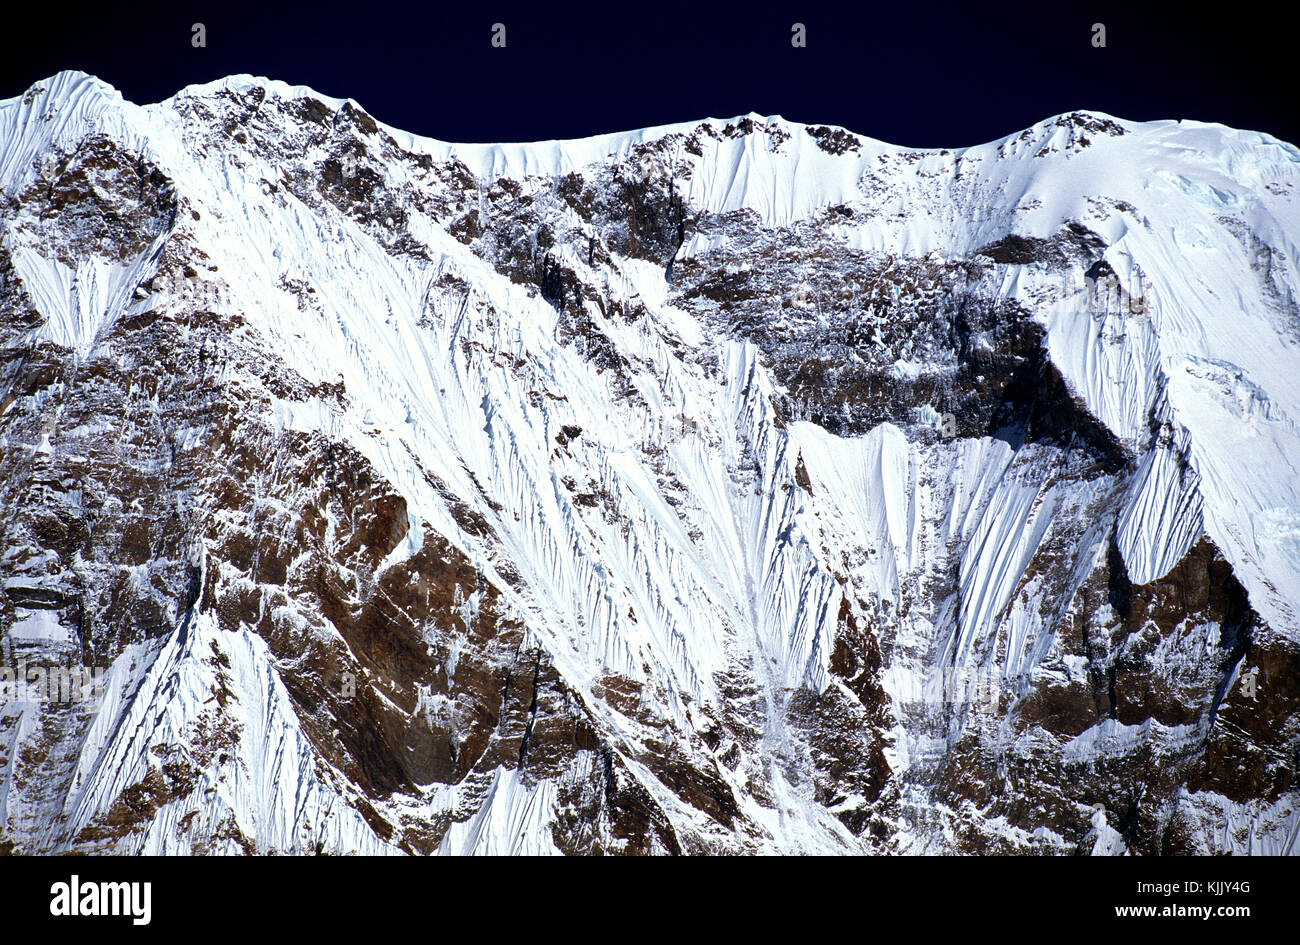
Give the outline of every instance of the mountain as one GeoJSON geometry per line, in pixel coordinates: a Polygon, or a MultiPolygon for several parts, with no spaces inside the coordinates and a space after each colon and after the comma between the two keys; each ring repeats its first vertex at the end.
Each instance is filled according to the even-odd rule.
{"type": "Polygon", "coordinates": [[[750,114],[563,142],[454,146],[383,126],[356,104],[261,78],[234,76],[141,108],[90,75],[65,71],[0,104],[0,508],[0,850],[25,853],[1299,853],[1300,677],[1300,150],[1266,135],[1187,121],[1135,122],[1075,111],[977,148],[916,152],[842,130],[750,114]]]}

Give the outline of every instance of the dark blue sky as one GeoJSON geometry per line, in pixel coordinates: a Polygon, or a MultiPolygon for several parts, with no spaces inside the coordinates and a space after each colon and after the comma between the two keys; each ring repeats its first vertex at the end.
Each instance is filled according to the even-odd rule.
{"type": "MultiPolygon", "coordinates": [[[[34,80],[66,67],[100,74],[138,102],[157,101],[186,85],[238,71],[266,75],[358,101],[377,118],[408,130],[453,141],[503,141],[576,136],[709,116],[722,117],[753,111],[809,122],[834,123],[889,142],[914,146],[961,146],[990,140],[1060,111],[1090,107],[1131,119],[1194,118],[1262,130],[1296,142],[1300,111],[1281,64],[1294,64],[1293,32],[1265,5],[1239,4],[1231,14],[1210,15],[1189,5],[1141,8],[1135,3],[941,4],[900,0],[892,4],[803,2],[713,4],[672,0],[610,0],[606,3],[430,2],[406,5],[374,2],[295,4],[189,3],[179,0],[150,13],[147,5],[125,3],[78,16],[60,3],[58,17],[6,41],[0,68],[0,98],[18,94],[34,80]],[[807,25],[807,48],[792,48],[789,28],[796,21],[807,25]],[[192,48],[190,26],[198,21],[207,27],[207,49],[192,48]],[[1099,20],[1107,27],[1107,48],[1093,49],[1091,25],[1099,20]],[[507,24],[507,48],[490,47],[492,23],[507,24]]],[[[56,8],[37,3],[21,6],[30,16],[56,8]]]]}

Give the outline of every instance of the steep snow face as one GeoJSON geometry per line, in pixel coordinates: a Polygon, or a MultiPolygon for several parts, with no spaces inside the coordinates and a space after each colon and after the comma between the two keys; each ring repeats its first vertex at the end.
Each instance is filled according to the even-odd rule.
{"type": "Polygon", "coordinates": [[[99,698],[53,700],[10,686],[0,707],[0,845],[26,851],[477,853],[776,851],[1296,852],[1295,768],[1300,761],[1300,429],[1300,312],[1296,300],[1300,151],[1266,136],[1185,122],[1128,123],[1090,112],[1059,116],[996,143],[953,151],[906,151],[836,129],[750,115],[563,142],[454,146],[382,126],[356,105],[262,78],[232,77],[141,108],[86,74],[63,73],[0,105],[0,489],[5,501],[0,663],[7,667],[104,666],[99,698]]]}

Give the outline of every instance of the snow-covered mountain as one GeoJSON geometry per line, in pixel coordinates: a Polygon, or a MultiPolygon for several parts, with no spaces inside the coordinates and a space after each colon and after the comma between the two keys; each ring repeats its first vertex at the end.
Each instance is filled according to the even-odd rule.
{"type": "Polygon", "coordinates": [[[264,79],[232,77],[141,108],[93,77],[68,71],[0,104],[0,687],[0,852],[630,852],[1300,852],[1300,305],[1300,151],[1269,136],[1192,122],[1132,123],[1091,112],[1062,115],[989,145],[940,152],[895,148],[842,130],[749,115],[565,142],[454,146],[382,126],[357,105],[264,79]],[[70,666],[102,669],[70,694],[48,691],[70,666]]]}

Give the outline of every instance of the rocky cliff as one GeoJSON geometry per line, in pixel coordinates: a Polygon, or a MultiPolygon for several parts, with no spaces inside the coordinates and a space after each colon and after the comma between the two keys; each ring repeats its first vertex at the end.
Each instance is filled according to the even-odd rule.
{"type": "Polygon", "coordinates": [[[748,115],[567,142],[453,146],[384,127],[358,105],[268,80],[237,76],[140,108],[91,76],[63,72],[0,106],[0,850],[29,853],[698,853],[703,852],[1300,853],[1300,425],[1300,151],[1265,135],[1188,122],[1132,123],[1089,112],[1063,115],[991,144],[949,151],[908,151],[832,128],[748,115]]]}

